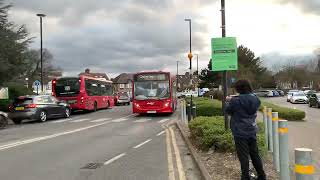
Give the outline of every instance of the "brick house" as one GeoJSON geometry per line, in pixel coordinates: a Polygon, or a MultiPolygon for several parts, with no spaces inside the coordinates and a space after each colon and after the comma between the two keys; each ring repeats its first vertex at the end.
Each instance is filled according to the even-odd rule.
{"type": "Polygon", "coordinates": [[[190,89],[195,90],[198,86],[199,80],[197,75],[192,75],[192,86],[190,86],[190,73],[188,72],[186,72],[185,75],[178,75],[177,78],[177,88],[178,92],[186,91],[187,90],[192,90],[190,89]]]}
{"type": "Polygon", "coordinates": [[[121,74],[116,77],[112,79],[113,83],[114,91],[117,92],[128,92],[130,95],[132,91],[132,84],[133,78],[133,74],[127,73],[123,73],[121,74]]]}
{"type": "Polygon", "coordinates": [[[109,80],[109,77],[105,74],[107,73],[94,73],[89,71],[91,70],[87,68],[86,70],[85,68],[85,72],[81,72],[79,75],[79,76],[82,75],[83,75],[96,78],[103,78],[107,80],[109,80]]]}

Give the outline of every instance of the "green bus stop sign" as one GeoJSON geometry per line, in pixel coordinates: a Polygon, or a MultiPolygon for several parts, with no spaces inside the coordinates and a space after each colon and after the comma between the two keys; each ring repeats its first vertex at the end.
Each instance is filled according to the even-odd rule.
{"type": "Polygon", "coordinates": [[[212,54],[212,71],[218,71],[233,70],[237,70],[238,68],[238,64],[237,45],[236,38],[234,37],[226,37],[224,38],[212,38],[211,40],[212,54]]]}

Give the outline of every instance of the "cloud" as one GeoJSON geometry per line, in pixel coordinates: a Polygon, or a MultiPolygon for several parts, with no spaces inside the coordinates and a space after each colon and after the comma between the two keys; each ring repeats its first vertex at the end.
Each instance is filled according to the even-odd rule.
{"type": "Polygon", "coordinates": [[[320,1],[318,0],[279,0],[280,3],[291,4],[292,4],[303,10],[304,12],[317,14],[320,15],[320,10],[319,12],[320,6],[320,1]]]}
{"type": "MultiPolygon", "coordinates": [[[[195,0],[189,2],[193,7],[188,7],[183,1],[159,0],[131,0],[111,1],[91,0],[90,2],[86,0],[65,0],[46,1],[40,0],[13,0],[12,4],[14,5],[11,13],[15,22],[26,24],[32,35],[38,37],[39,19],[34,15],[37,13],[44,13],[47,15],[44,20],[44,46],[50,50],[54,56],[54,65],[61,67],[68,74],[76,74],[88,67],[96,71],[100,71],[114,74],[124,72],[134,72],[142,70],[148,70],[165,69],[175,71],[176,61],[184,59],[189,49],[189,36],[188,25],[183,19],[187,17],[198,19],[204,18],[195,13],[197,8],[210,4],[212,1],[195,0]],[[195,8],[190,12],[190,8],[195,8]]],[[[206,24],[203,24],[198,21],[193,21],[193,49],[199,51],[205,49],[209,42],[208,39],[204,39],[203,34],[207,34],[209,31],[206,24]]],[[[38,39],[35,39],[34,48],[38,48],[38,39]]]]}

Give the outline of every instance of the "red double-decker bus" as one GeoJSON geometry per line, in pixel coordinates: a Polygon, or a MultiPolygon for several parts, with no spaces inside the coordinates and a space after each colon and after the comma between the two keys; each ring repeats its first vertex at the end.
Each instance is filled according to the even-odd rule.
{"type": "Polygon", "coordinates": [[[52,80],[52,94],[60,100],[64,100],[71,105],[72,110],[91,110],[95,111],[99,109],[109,108],[114,106],[114,100],[113,93],[112,82],[101,78],[95,78],[82,75],[78,77],[64,77],[52,80]]]}
{"type": "Polygon", "coordinates": [[[158,72],[141,72],[134,75],[133,84],[133,113],[141,113],[139,114],[148,113],[173,113],[175,110],[177,105],[176,94],[176,87],[175,76],[170,76],[169,72],[156,71],[158,72]]]}

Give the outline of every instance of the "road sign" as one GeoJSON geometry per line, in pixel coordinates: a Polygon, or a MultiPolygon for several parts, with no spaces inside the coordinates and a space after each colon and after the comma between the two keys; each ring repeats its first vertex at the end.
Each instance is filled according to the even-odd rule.
{"type": "Polygon", "coordinates": [[[34,83],[34,86],[40,86],[41,84],[42,83],[38,80],[37,79],[34,83]]]}
{"type": "Polygon", "coordinates": [[[218,71],[233,70],[237,70],[238,68],[238,64],[237,45],[236,38],[234,37],[226,37],[224,38],[212,38],[211,40],[212,54],[212,71],[218,71]]]}

